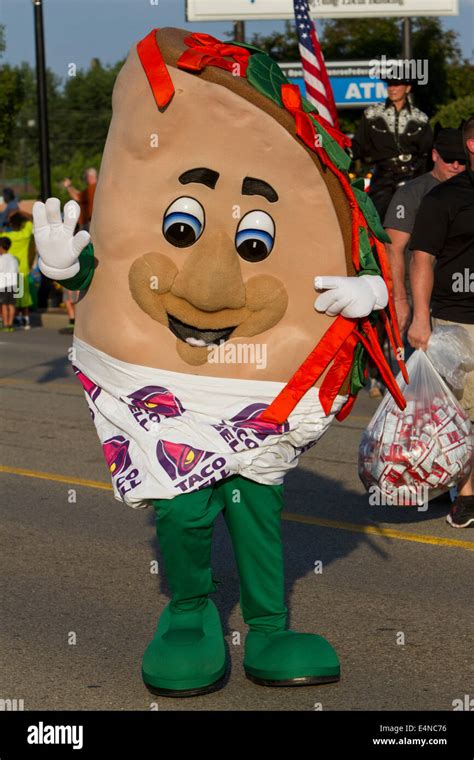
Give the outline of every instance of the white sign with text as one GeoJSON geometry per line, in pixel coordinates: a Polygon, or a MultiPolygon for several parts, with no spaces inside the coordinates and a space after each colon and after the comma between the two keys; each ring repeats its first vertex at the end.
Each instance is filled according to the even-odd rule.
{"type": "MultiPolygon", "coordinates": [[[[423,16],[458,15],[458,0],[309,0],[310,13],[316,18],[370,17],[423,16]]],[[[248,20],[290,19],[294,17],[292,0],[186,0],[186,16],[188,21],[248,20]]]]}

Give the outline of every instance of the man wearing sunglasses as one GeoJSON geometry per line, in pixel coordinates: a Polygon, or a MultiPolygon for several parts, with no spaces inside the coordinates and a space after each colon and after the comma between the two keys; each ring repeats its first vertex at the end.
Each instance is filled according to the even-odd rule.
{"type": "Polygon", "coordinates": [[[401,186],[392,198],[384,219],[384,226],[392,242],[386,246],[392,270],[393,284],[399,328],[402,335],[407,331],[411,318],[411,308],[408,278],[409,243],[419,207],[424,196],[436,186],[465,170],[466,160],[461,130],[448,128],[435,131],[435,140],[432,152],[433,169],[401,186]]]}
{"type": "MultiPolygon", "coordinates": [[[[410,282],[413,299],[413,320],[408,331],[408,340],[412,347],[426,350],[433,326],[440,324],[455,324],[463,326],[474,342],[474,114],[463,125],[463,141],[467,162],[466,169],[430,191],[422,200],[410,242],[412,253],[410,265],[410,282]]],[[[474,499],[471,472],[458,486],[458,495],[447,518],[448,523],[453,527],[462,528],[474,526],[474,499]]],[[[456,394],[471,420],[474,421],[474,371],[467,372],[465,384],[461,392],[456,394]]]]}

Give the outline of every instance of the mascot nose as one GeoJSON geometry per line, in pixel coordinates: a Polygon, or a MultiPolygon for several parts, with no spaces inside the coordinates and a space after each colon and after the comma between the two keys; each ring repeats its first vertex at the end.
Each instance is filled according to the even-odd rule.
{"type": "Polygon", "coordinates": [[[206,235],[206,241],[193,247],[183,267],[175,279],[171,291],[175,295],[186,300],[197,308],[206,311],[215,311],[226,308],[235,309],[242,308],[247,300],[238,257],[232,240],[224,233],[218,231],[211,240],[206,235]]]}

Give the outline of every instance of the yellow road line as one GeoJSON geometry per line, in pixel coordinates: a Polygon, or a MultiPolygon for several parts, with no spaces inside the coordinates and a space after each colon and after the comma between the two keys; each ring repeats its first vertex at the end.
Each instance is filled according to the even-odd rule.
{"type": "MultiPolygon", "coordinates": [[[[342,530],[413,542],[432,545],[461,548],[474,551],[474,542],[411,533],[384,527],[343,522],[334,520],[293,513],[284,512],[282,516],[285,520],[334,529],[342,530]]],[[[104,482],[85,479],[76,477],[0,465],[0,472],[34,478],[111,491],[113,486],[104,482]]]]}
{"type": "Polygon", "coordinates": [[[283,512],[283,517],[287,520],[337,529],[374,535],[381,537],[391,538],[427,544],[463,548],[474,552],[474,542],[445,538],[441,538],[434,536],[411,533],[393,529],[370,525],[364,525],[342,522],[328,519],[283,512]]]}
{"type": "Polygon", "coordinates": [[[33,478],[46,480],[50,481],[67,483],[71,485],[76,485],[98,489],[107,490],[112,490],[112,486],[107,483],[80,478],[72,476],[68,476],[52,473],[47,473],[39,471],[4,466],[0,465],[0,472],[33,478]]]}

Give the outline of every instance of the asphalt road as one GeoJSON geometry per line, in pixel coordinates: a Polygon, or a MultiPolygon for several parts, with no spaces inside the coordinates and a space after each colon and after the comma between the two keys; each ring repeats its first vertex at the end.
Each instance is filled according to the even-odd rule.
{"type": "Polygon", "coordinates": [[[39,327],[27,333],[0,334],[2,432],[0,533],[1,611],[0,634],[0,699],[23,699],[24,709],[158,710],[432,710],[453,709],[453,700],[474,696],[472,645],[473,611],[472,579],[474,531],[455,531],[446,524],[447,499],[434,501],[424,513],[409,508],[371,507],[357,476],[357,449],[360,435],[378,404],[363,393],[348,421],[334,424],[320,444],[304,455],[298,469],[288,477],[284,528],[288,599],[292,628],[321,633],[335,645],[342,663],[342,681],[321,687],[264,688],[245,679],[241,664],[245,631],[238,604],[238,578],[224,522],[219,517],[214,546],[214,573],[222,582],[214,598],[220,610],[231,657],[231,671],[223,691],[190,700],[152,697],[140,679],[141,656],[154,632],[157,618],[168,598],[165,580],[150,572],[150,563],[159,557],[151,509],[134,510],[113,499],[98,440],[80,388],[73,375],[67,354],[72,338],[39,327]],[[317,561],[322,561],[322,573],[313,572],[317,561]]]}

